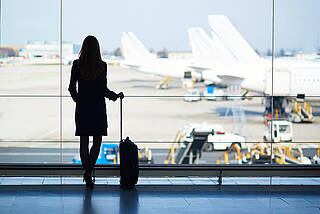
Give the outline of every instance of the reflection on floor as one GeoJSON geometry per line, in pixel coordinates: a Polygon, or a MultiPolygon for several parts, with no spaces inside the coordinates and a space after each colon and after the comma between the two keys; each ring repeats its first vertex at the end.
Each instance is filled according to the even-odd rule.
{"type": "Polygon", "coordinates": [[[273,180],[273,185],[269,187],[270,178],[225,178],[222,186],[216,185],[216,179],[210,178],[142,178],[135,190],[119,190],[117,178],[98,179],[93,192],[85,189],[80,178],[34,178],[14,178],[0,177],[1,182],[0,189],[0,213],[29,214],[48,214],[71,213],[80,214],[84,213],[95,214],[104,213],[131,214],[144,213],[149,214],[158,213],[165,214],[190,213],[195,214],[210,213],[235,213],[239,214],[244,213],[320,213],[320,178],[286,178],[282,179],[278,178],[273,180]]]}
{"type": "Polygon", "coordinates": [[[44,214],[73,213],[77,214],[86,213],[90,214],[109,213],[125,214],[130,213],[134,214],[141,213],[151,214],[156,213],[166,214],[189,213],[195,214],[210,213],[238,213],[236,214],[247,213],[320,213],[320,186],[274,186],[270,187],[266,186],[239,186],[231,185],[222,187],[205,185],[168,185],[157,186],[155,185],[143,185],[137,186],[136,190],[120,190],[116,185],[97,185],[93,191],[87,190],[81,185],[37,185],[29,186],[25,185],[11,186],[3,186],[0,187],[0,214],[12,213],[17,214],[21,213],[26,214],[44,214]]]}

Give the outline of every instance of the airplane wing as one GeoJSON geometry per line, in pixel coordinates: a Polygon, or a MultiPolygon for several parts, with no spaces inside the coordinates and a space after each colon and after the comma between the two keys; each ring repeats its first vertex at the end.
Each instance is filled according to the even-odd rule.
{"type": "Polygon", "coordinates": [[[239,87],[244,79],[243,77],[240,77],[228,75],[217,75],[217,77],[221,80],[221,84],[224,85],[239,85],[239,87]]]}

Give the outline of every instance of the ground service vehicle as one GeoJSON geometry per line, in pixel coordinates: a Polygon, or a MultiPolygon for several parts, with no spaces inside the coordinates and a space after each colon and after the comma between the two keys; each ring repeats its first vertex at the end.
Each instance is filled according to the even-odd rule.
{"type": "Polygon", "coordinates": [[[221,100],[225,99],[224,95],[224,91],[223,89],[212,86],[207,86],[205,91],[204,93],[204,97],[208,100],[213,100],[211,101],[217,100],[221,100]]]}
{"type": "Polygon", "coordinates": [[[235,144],[238,144],[240,148],[244,148],[243,147],[246,142],[245,138],[242,136],[234,134],[223,132],[218,131],[213,134],[208,135],[208,141],[206,147],[205,146],[206,151],[219,150],[226,150],[235,144]]]}
{"type": "MultiPolygon", "coordinates": [[[[96,164],[115,164],[119,163],[119,148],[118,144],[108,143],[103,142],[101,146],[101,150],[98,158],[96,164]]],[[[81,164],[81,162],[80,158],[73,158],[72,160],[74,164],[81,164]]]]}
{"type": "Polygon", "coordinates": [[[274,120],[271,122],[272,121],[267,121],[266,130],[264,136],[264,140],[270,142],[272,139],[273,141],[274,142],[290,142],[292,141],[293,131],[292,123],[290,121],[284,120],[274,120]],[[271,123],[272,125],[272,130],[271,127],[271,123]]]}
{"type": "MultiPolygon", "coordinates": [[[[119,145],[114,143],[102,142],[101,147],[100,153],[98,158],[96,164],[118,164],[120,163],[119,146],[119,145]]],[[[146,147],[139,149],[138,155],[139,163],[149,164],[153,164],[154,162],[152,154],[152,151],[146,147]]],[[[79,156],[77,157],[72,158],[73,163],[76,164],[81,164],[81,160],[79,156]]]]}
{"type": "Polygon", "coordinates": [[[196,101],[200,101],[201,99],[201,94],[199,90],[195,89],[189,89],[187,94],[184,95],[184,101],[191,102],[196,101]]]}
{"type": "Polygon", "coordinates": [[[204,123],[202,124],[190,124],[186,126],[183,132],[184,134],[183,141],[191,142],[193,141],[191,133],[194,132],[199,132],[204,131],[211,132],[211,134],[208,134],[207,141],[204,147],[204,151],[223,150],[225,150],[229,148],[234,144],[238,144],[241,148],[243,147],[246,141],[244,137],[239,135],[228,133],[226,133],[222,126],[218,124],[210,124],[204,123]]]}

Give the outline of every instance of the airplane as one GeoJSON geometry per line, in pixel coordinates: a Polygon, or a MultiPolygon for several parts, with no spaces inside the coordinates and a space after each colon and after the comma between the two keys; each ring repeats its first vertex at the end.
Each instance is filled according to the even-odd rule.
{"type": "MultiPolygon", "coordinates": [[[[209,15],[209,24],[212,29],[212,35],[221,41],[238,62],[241,69],[228,77],[230,78],[245,77],[242,84],[244,88],[249,88],[258,89],[257,92],[263,92],[264,94],[271,95],[271,60],[262,59],[239,33],[226,16],[222,15],[209,15]],[[255,87],[254,85],[263,84],[263,89],[255,87]],[[246,83],[249,79],[257,80],[250,82],[252,85],[246,83]],[[263,77],[264,78],[257,78],[257,74],[263,77]],[[246,70],[247,67],[250,70],[246,70]]],[[[274,63],[273,84],[273,96],[295,96],[298,94],[304,94],[306,98],[320,95],[320,63],[316,62],[311,62],[296,60],[288,60],[276,59],[274,63]]]]}
{"type": "MultiPolygon", "coordinates": [[[[286,105],[291,98],[301,94],[305,97],[305,100],[319,100],[320,88],[320,64],[315,62],[309,62],[276,60],[274,64],[275,66],[273,75],[271,71],[271,64],[270,60],[260,58],[230,22],[228,18],[222,15],[209,15],[209,23],[212,29],[212,39],[200,28],[189,28],[188,31],[192,50],[195,54],[195,65],[199,69],[203,69],[202,74],[203,78],[219,84],[231,86],[238,86],[249,91],[254,91],[266,95],[273,95],[277,103],[274,105],[281,106],[286,105]],[[223,53],[223,50],[229,52],[232,56],[228,54],[219,54],[219,57],[214,53],[223,53]],[[217,82],[217,76],[219,79],[217,82]]],[[[306,119],[310,122],[310,116],[306,119]]]]}
{"type": "Polygon", "coordinates": [[[246,78],[254,72],[261,75],[256,75],[256,79],[260,77],[260,81],[264,81],[264,68],[261,64],[257,63],[252,63],[248,64],[244,62],[239,62],[230,52],[221,41],[217,38],[214,40],[209,37],[202,28],[189,28],[188,32],[192,50],[194,54],[193,63],[189,66],[195,69],[202,73],[203,79],[211,81],[216,84],[225,85],[240,85],[244,88],[249,89],[253,91],[259,91],[263,90],[262,85],[257,85],[255,81],[252,82],[251,79],[246,78]],[[233,74],[237,74],[236,76],[233,74]]]}
{"type": "MultiPolygon", "coordinates": [[[[208,80],[221,85],[238,86],[233,88],[242,88],[248,91],[253,91],[267,95],[274,95],[277,107],[287,103],[289,97],[294,97],[301,94],[305,95],[306,99],[313,98],[319,94],[319,88],[320,79],[319,64],[315,63],[287,62],[275,63],[277,64],[272,75],[270,63],[267,59],[260,58],[230,22],[228,18],[222,15],[209,15],[209,22],[212,29],[212,38],[208,37],[202,29],[198,28],[190,28],[188,31],[194,59],[190,60],[159,59],[152,55],[137,38],[132,32],[123,33],[122,40],[122,50],[125,60],[121,65],[126,67],[130,67],[143,72],[164,76],[170,81],[170,77],[180,78],[184,78],[187,72],[192,71],[192,75],[201,79],[208,80]],[[271,89],[272,83],[274,87],[271,89]]],[[[310,116],[306,119],[310,120],[310,116]]]]}
{"type": "MultiPolygon", "coordinates": [[[[120,65],[124,67],[128,67],[139,71],[164,77],[167,78],[161,82],[167,83],[173,78],[184,79],[186,76],[186,72],[191,72],[189,75],[193,76],[195,78],[201,78],[197,72],[192,72],[189,67],[188,66],[191,60],[182,60],[162,58],[157,58],[149,52],[138,38],[131,32],[124,32],[121,39],[122,53],[125,59],[120,65]]],[[[159,88],[162,88],[161,83],[159,88]]]]}

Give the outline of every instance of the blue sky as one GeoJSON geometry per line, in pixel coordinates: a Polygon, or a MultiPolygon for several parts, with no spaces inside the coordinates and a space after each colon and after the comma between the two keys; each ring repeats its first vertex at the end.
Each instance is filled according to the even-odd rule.
{"type": "MultiPolygon", "coordinates": [[[[120,38],[123,31],[132,31],[141,39],[148,49],[152,48],[157,51],[166,48],[170,50],[190,50],[187,32],[187,27],[203,27],[209,34],[210,30],[207,14],[223,14],[227,16],[252,47],[264,52],[271,47],[271,30],[272,0],[163,0],[159,1],[151,0],[112,0],[63,0],[63,40],[80,44],[85,36],[89,34],[97,36],[103,48],[110,51],[120,46],[120,38]]],[[[2,0],[2,14],[1,45],[24,45],[27,40],[44,40],[57,41],[59,37],[59,18],[60,0],[2,0]]],[[[307,52],[313,52],[315,46],[320,47],[320,0],[276,0],[276,48],[297,49],[307,52]]]]}

